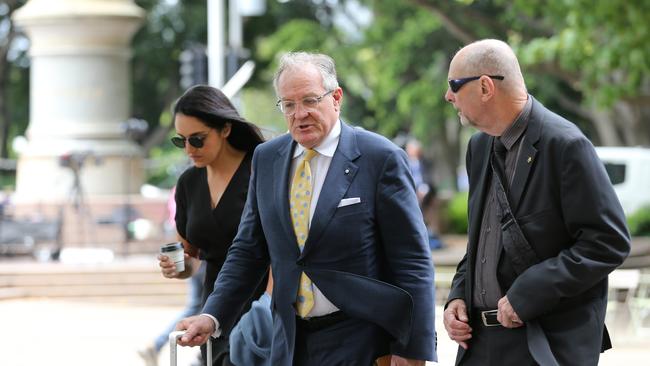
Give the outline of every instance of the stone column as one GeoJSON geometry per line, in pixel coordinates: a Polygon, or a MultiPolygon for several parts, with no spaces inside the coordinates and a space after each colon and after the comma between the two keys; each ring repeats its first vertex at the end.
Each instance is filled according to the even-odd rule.
{"type": "Polygon", "coordinates": [[[30,0],[14,14],[14,22],[26,32],[31,42],[30,121],[26,136],[28,141],[26,148],[19,157],[17,169],[16,200],[24,202],[60,201],[71,198],[75,187],[74,164],[82,163],[78,178],[85,195],[91,196],[135,193],[143,182],[143,158],[138,145],[129,140],[124,130],[124,123],[131,117],[130,98],[130,40],[142,21],[144,12],[130,0],[30,0]],[[64,161],[62,156],[70,156],[72,160],[64,161]]]}

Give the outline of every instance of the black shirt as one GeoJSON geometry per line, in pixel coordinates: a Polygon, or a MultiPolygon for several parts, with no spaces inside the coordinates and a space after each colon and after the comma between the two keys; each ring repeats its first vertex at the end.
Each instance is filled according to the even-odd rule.
{"type": "MultiPolygon", "coordinates": [[[[175,219],[178,233],[193,246],[199,249],[199,257],[207,262],[202,299],[203,304],[212,291],[214,283],[226,257],[229,248],[237,232],[246,199],[251,171],[251,162],[252,154],[248,153],[244,158],[228,184],[215,208],[211,208],[211,198],[207,178],[207,168],[189,167],[180,177],[177,184],[175,198],[177,207],[175,219]]],[[[256,291],[255,299],[262,292],[256,291]]]]}
{"type": "MultiPolygon", "coordinates": [[[[491,175],[488,175],[488,191],[484,205],[475,265],[473,299],[474,307],[484,309],[497,309],[498,300],[504,295],[497,279],[497,267],[503,248],[501,244],[501,209],[496,199],[496,189],[492,183],[491,175]]],[[[532,106],[532,97],[529,96],[523,110],[510,127],[499,137],[494,138],[501,141],[507,150],[505,162],[505,177],[504,188],[508,189],[512,183],[519,154],[520,147],[526,131],[532,106]]]]}

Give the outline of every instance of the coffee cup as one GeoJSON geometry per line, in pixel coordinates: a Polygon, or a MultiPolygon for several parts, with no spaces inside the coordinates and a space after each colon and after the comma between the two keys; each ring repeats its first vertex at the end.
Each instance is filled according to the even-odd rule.
{"type": "Polygon", "coordinates": [[[175,242],[169,243],[161,246],[160,251],[162,255],[169,257],[172,262],[176,265],[176,271],[180,273],[185,270],[184,261],[184,250],[183,246],[181,242],[175,242]]]}

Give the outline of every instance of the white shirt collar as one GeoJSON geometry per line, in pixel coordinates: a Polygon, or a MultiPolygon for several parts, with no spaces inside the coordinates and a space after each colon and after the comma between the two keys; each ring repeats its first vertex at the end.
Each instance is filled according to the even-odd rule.
{"type": "MultiPolygon", "coordinates": [[[[339,140],[341,132],[341,121],[337,120],[331,131],[321,143],[321,144],[314,148],[319,154],[329,157],[333,157],[334,154],[338,145],[339,140]]],[[[301,144],[296,144],[293,155],[293,159],[299,156],[304,152],[305,148],[301,144]]]]}

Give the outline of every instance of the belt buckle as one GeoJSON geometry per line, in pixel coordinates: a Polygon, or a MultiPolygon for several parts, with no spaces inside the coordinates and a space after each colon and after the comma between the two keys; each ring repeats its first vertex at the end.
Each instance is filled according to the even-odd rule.
{"type": "Polygon", "coordinates": [[[498,310],[491,310],[487,311],[481,311],[481,316],[483,325],[486,327],[492,327],[499,326],[501,325],[496,318],[498,310]]]}

